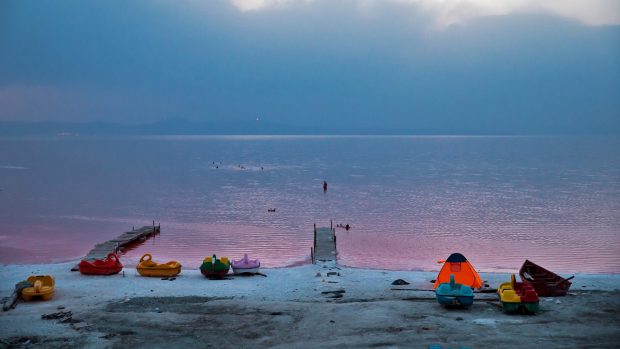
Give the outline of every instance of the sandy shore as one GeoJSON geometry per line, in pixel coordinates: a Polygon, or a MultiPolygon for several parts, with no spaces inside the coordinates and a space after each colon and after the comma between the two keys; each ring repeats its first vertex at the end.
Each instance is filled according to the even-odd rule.
{"type": "MultiPolygon", "coordinates": [[[[196,270],[186,270],[174,281],[140,277],[133,269],[126,268],[124,274],[107,277],[85,276],[68,271],[75,262],[49,265],[13,265],[0,267],[0,293],[7,297],[17,282],[32,274],[53,274],[56,278],[56,295],[50,302],[20,303],[16,309],[0,314],[0,347],[170,348],[174,347],[253,348],[425,348],[434,343],[455,348],[462,346],[473,348],[617,348],[620,337],[620,275],[576,275],[569,297],[541,299],[541,313],[534,316],[507,315],[502,312],[496,294],[476,294],[476,302],[470,310],[446,309],[436,304],[430,281],[436,276],[435,272],[382,271],[320,265],[264,270],[266,276],[236,277],[225,280],[207,280],[196,270]],[[72,316],[64,321],[42,319],[40,315],[71,310],[72,316]],[[392,281],[401,278],[412,284],[404,286],[392,286],[392,281]]],[[[508,279],[508,274],[480,273],[493,287],[508,279]]]]}

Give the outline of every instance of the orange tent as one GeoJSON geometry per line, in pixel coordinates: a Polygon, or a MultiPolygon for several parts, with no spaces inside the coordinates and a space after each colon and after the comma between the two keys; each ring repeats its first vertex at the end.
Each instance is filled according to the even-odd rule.
{"type": "Polygon", "coordinates": [[[455,278],[455,282],[461,284],[469,286],[473,288],[481,288],[483,283],[480,277],[468,260],[460,253],[452,253],[445,262],[438,275],[434,287],[435,289],[442,283],[450,282],[450,274],[454,274],[455,278]]]}

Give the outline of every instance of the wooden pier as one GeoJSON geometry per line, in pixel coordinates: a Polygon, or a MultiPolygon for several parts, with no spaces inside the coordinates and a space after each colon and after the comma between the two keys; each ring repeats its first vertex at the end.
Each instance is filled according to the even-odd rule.
{"type": "MultiPolygon", "coordinates": [[[[104,258],[111,252],[118,252],[120,248],[136,241],[147,238],[153,235],[160,233],[160,225],[155,226],[154,221],[152,226],[145,226],[136,230],[135,229],[131,231],[123,233],[114,239],[95,245],[93,249],[87,253],[87,255],[82,259],[91,260],[104,258]]],[[[77,264],[70,271],[79,271],[77,264]]]]}
{"type": "Polygon", "coordinates": [[[314,228],[314,242],[312,250],[311,248],[312,262],[316,264],[316,261],[327,262],[336,262],[337,257],[336,240],[335,230],[333,226],[327,227],[323,227],[317,228],[315,223],[314,228]]]}

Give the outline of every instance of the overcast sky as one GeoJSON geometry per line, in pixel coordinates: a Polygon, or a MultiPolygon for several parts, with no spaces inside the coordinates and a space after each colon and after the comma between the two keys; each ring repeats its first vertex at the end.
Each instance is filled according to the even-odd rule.
{"type": "Polygon", "coordinates": [[[0,120],[107,121],[137,123],[179,118],[194,120],[256,120],[294,125],[330,124],[337,128],[358,127],[388,127],[418,130],[449,130],[472,129],[484,132],[553,132],[557,130],[620,130],[620,0],[386,0],[334,1],[330,0],[86,1],[4,0],[0,2],[0,120]]]}

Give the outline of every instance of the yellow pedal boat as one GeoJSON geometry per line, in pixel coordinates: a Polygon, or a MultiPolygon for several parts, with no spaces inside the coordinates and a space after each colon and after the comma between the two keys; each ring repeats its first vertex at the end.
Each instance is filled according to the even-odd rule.
{"type": "Polygon", "coordinates": [[[55,286],[55,282],[53,276],[49,275],[34,275],[29,277],[28,277],[27,281],[33,284],[33,286],[24,288],[21,293],[22,298],[26,301],[30,301],[34,299],[39,297],[43,300],[50,300],[53,295],[55,286]]]}
{"type": "Polygon", "coordinates": [[[140,262],[136,268],[138,272],[141,276],[164,277],[170,277],[178,275],[180,272],[182,267],[180,263],[176,261],[171,261],[162,264],[152,261],[152,258],[151,254],[146,254],[141,257],[140,262]]]}

